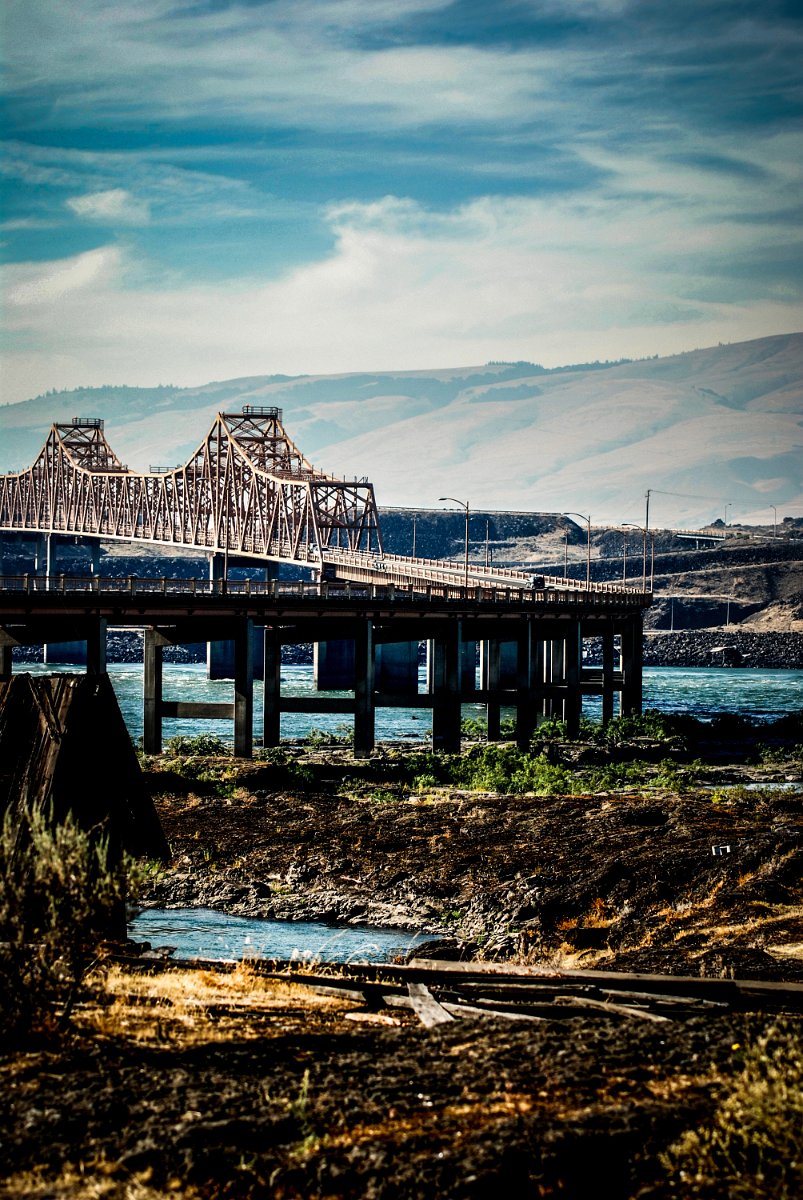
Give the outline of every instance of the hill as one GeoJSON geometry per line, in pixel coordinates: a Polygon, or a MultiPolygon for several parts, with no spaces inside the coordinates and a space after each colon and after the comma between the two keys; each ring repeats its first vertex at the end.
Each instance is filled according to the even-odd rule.
{"type": "Polygon", "coordinates": [[[444,493],[468,498],[473,507],[546,512],[577,508],[601,524],[642,519],[645,491],[651,489],[655,525],[695,526],[722,517],[763,524],[774,517],[803,514],[803,334],[791,334],[635,362],[585,364],[548,370],[531,363],[497,363],[447,370],[292,377],[268,375],[217,382],[196,388],[111,386],[50,394],[0,409],[0,471],[27,467],[40,448],[51,422],[82,414],[104,417],[110,443],[133,470],[183,462],[201,441],[212,415],[220,409],[238,410],[245,403],[281,406],[289,433],[317,465],[334,474],[367,476],[374,481],[380,505],[433,507],[444,493]]]}

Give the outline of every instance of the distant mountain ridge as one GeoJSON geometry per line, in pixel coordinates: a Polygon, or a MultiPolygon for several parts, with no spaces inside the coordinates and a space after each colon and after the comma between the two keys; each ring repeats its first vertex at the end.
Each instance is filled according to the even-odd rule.
{"type": "Polygon", "coordinates": [[[454,495],[477,507],[538,512],[576,510],[591,517],[592,523],[643,522],[645,491],[651,490],[651,524],[693,526],[721,518],[765,524],[784,515],[803,516],[803,334],[796,333],[644,360],[548,368],[522,362],[428,371],[366,372],[325,376],[251,376],[192,388],[112,386],[51,394],[0,408],[0,471],[25,468],[39,451],[51,422],[78,415],[104,417],[109,441],[126,464],[137,470],[180,464],[196,449],[218,409],[238,411],[244,403],[281,406],[287,431],[316,466],[347,477],[366,475],[374,482],[380,506],[438,507],[438,496],[454,495]]]}

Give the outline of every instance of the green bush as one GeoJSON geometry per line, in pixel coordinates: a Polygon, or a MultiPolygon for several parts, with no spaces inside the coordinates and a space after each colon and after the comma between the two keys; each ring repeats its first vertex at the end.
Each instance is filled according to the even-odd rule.
{"type": "Polygon", "coordinates": [[[165,753],[170,757],[204,756],[209,757],[231,756],[232,748],[219,737],[211,734],[201,734],[193,736],[178,735],[169,739],[165,744],[165,753]]]}
{"type": "Polygon", "coordinates": [[[95,961],[99,944],[113,931],[124,935],[127,862],[111,851],[108,837],[102,829],[82,830],[71,816],[57,823],[49,812],[30,807],[20,815],[6,812],[0,831],[0,1035],[5,1041],[37,1031],[51,1031],[66,1026],[88,968],[95,961]]]}

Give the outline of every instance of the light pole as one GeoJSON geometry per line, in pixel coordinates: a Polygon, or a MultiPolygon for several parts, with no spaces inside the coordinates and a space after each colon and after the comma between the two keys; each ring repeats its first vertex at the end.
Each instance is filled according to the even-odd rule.
{"type": "Polygon", "coordinates": [[[623,538],[623,586],[626,586],[627,572],[627,535],[625,531],[623,538]]]}
{"type": "MultiPolygon", "coordinates": [[[[647,576],[646,572],[647,560],[647,540],[648,532],[647,528],[634,523],[623,523],[623,528],[635,528],[641,530],[643,537],[643,565],[642,590],[646,592],[646,584],[647,576]]],[[[652,542],[651,584],[651,590],[652,590],[654,575],[654,536],[652,542]]]]}
{"type": "Polygon", "coordinates": [[[590,590],[590,573],[591,551],[591,517],[575,512],[565,512],[563,516],[576,516],[587,523],[587,576],[586,580],[587,590],[590,590]]]}
{"type": "Polygon", "coordinates": [[[728,509],[734,506],[733,505],[732,502],[726,502],[724,508],[724,523],[727,528],[728,525],[728,509]]]}
{"type": "Polygon", "coordinates": [[[769,506],[773,509],[774,516],[773,531],[773,536],[774,540],[777,539],[777,507],[774,505],[769,506]]]}
{"type": "Polygon", "coordinates": [[[458,505],[464,509],[465,515],[465,532],[464,563],[465,589],[468,590],[469,581],[469,502],[460,500],[453,497],[443,496],[438,499],[442,501],[448,500],[458,505]]]}
{"type": "Polygon", "coordinates": [[[412,519],[412,557],[415,558],[416,556],[416,526],[417,514],[414,513],[412,519]]]}

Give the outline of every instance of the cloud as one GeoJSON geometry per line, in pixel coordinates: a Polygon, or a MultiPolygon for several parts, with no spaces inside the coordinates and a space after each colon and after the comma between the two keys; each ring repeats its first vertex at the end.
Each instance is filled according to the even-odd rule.
{"type": "Polygon", "coordinates": [[[39,345],[37,355],[23,350],[8,356],[7,399],[21,398],[49,388],[108,382],[198,384],[214,379],[275,372],[309,373],[463,365],[495,359],[527,359],[549,364],[674,352],[719,341],[738,341],[803,326],[801,296],[745,295],[730,299],[723,283],[710,299],[692,299],[688,293],[688,275],[705,282],[709,270],[704,243],[681,249],[688,230],[673,209],[645,201],[634,232],[632,211],[603,206],[488,197],[442,214],[408,201],[390,197],[375,204],[334,206],[328,216],[336,246],[331,254],[266,282],[257,278],[223,285],[179,283],[133,261],[124,250],[107,248],[60,262],[15,268],[8,325],[21,346],[39,345]]]}
{"type": "Polygon", "coordinates": [[[15,264],[6,268],[5,301],[10,311],[9,322],[10,328],[25,329],[29,320],[37,325],[43,313],[51,313],[52,307],[68,301],[78,293],[91,302],[111,285],[121,283],[121,254],[116,248],[107,247],[82,254],[69,259],[49,263],[15,264]],[[15,309],[30,310],[31,317],[12,315],[15,309]]]}
{"type": "Polygon", "coordinates": [[[79,217],[96,223],[115,225],[139,225],[147,223],[150,217],[150,210],[147,203],[135,197],[124,188],[116,188],[71,198],[66,202],[69,209],[79,217]]]}

